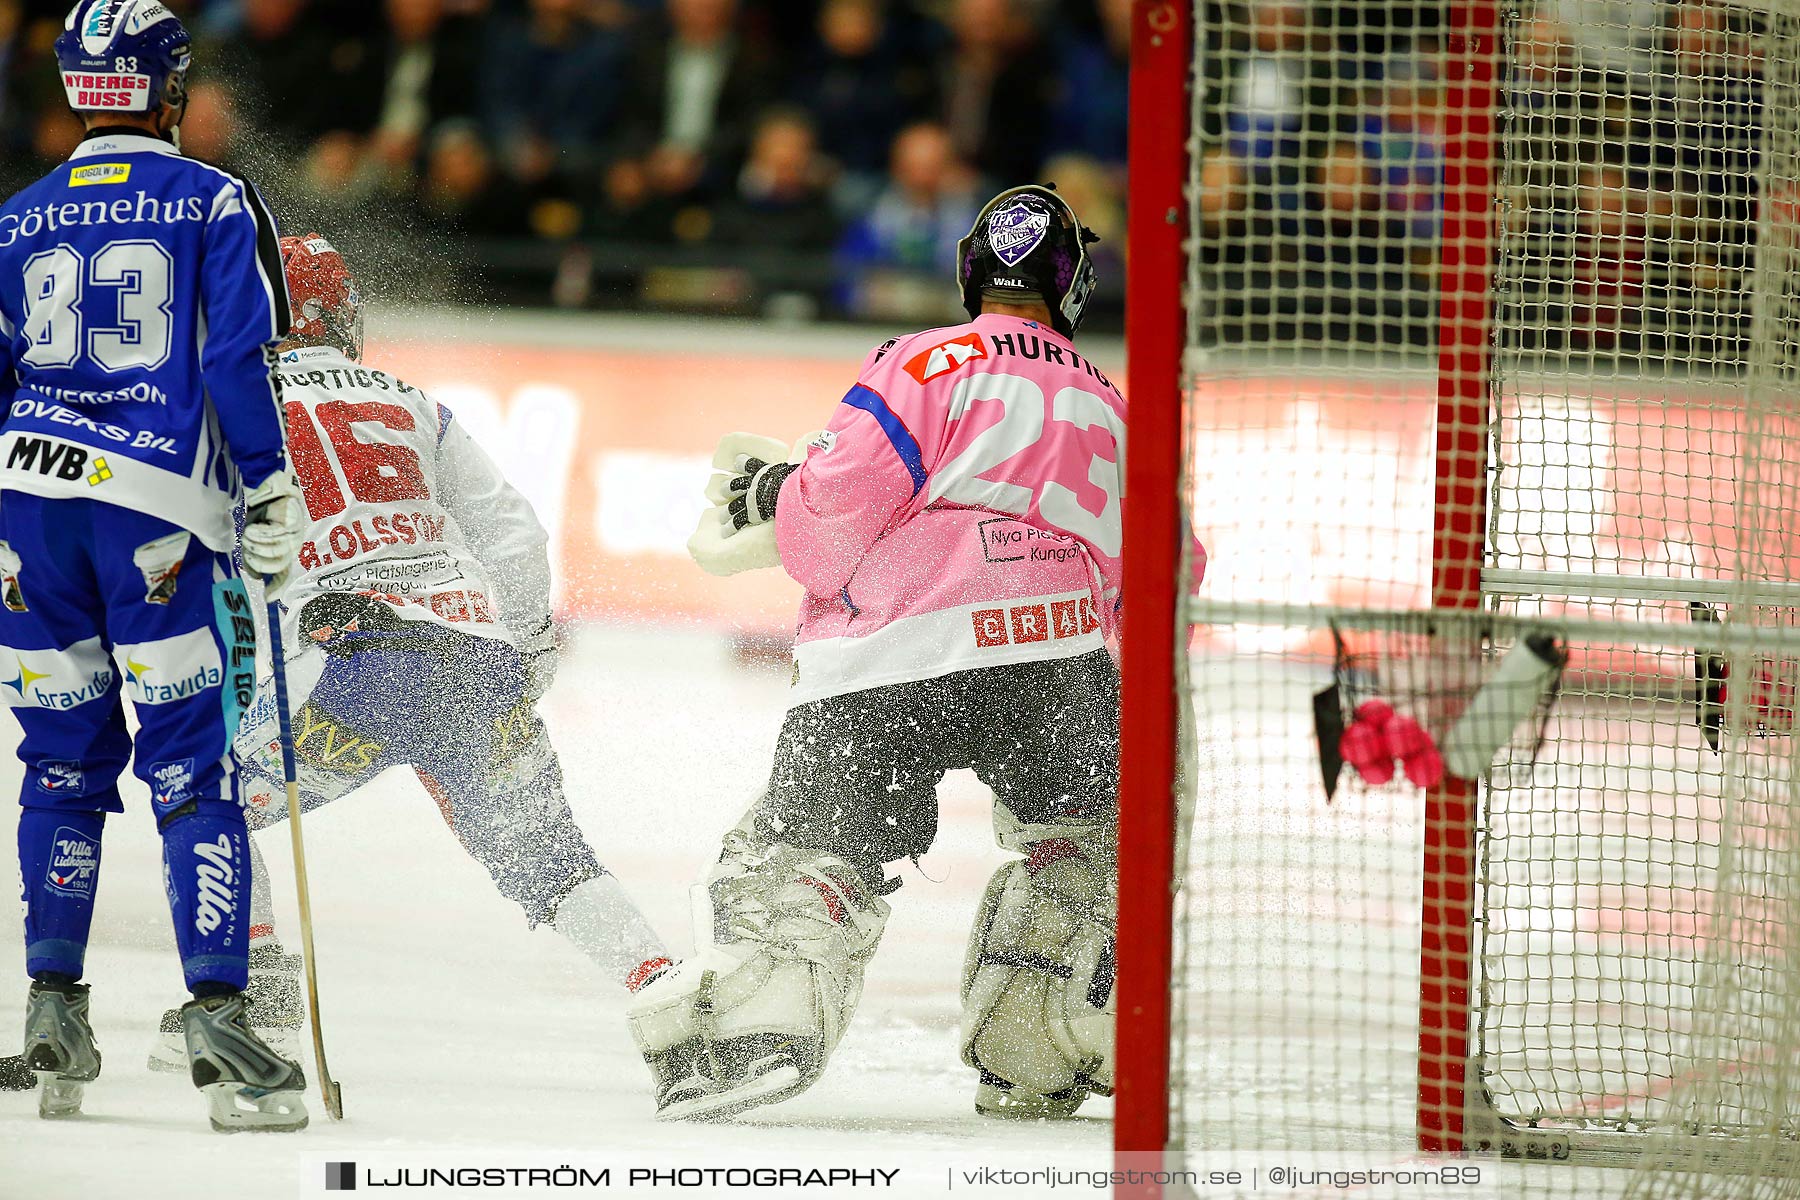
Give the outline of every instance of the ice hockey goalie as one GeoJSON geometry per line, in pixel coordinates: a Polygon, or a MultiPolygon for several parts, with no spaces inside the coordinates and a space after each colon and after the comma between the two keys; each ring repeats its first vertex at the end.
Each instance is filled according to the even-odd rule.
{"type": "Polygon", "coordinates": [[[1053,189],[1022,186],[988,203],[958,251],[957,277],[971,321],[895,339],[873,350],[824,431],[789,450],[784,442],[734,433],[719,444],[707,513],[689,546],[702,567],[719,574],[778,564],[805,587],[789,708],[765,791],[730,834],[702,895],[698,953],[634,999],[631,1024],[658,1083],[659,1116],[715,1118],[791,1097],[818,1080],[855,1007],[898,883],[889,866],[925,852],[937,833],[936,787],[948,769],[971,768],[994,790],[997,840],[1022,855],[996,873],[975,919],[964,969],[962,1056],[975,1073],[977,1109],[995,1115],[1063,1117],[1112,1084],[1118,676],[1106,645],[1118,603],[1125,403],[1073,341],[1094,283],[1086,230],[1053,189]]]}

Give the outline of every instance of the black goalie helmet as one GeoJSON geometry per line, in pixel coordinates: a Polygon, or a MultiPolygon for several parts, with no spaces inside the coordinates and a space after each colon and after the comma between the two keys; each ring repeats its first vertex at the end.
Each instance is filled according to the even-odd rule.
{"type": "Polygon", "coordinates": [[[1082,226],[1071,207],[1054,191],[1054,185],[1028,185],[1005,190],[984,205],[969,234],[957,246],[958,279],[965,308],[972,319],[980,313],[983,298],[1004,302],[1042,302],[1051,312],[1053,329],[1070,338],[1080,326],[1095,286],[1095,272],[1086,247],[1099,239],[1082,226]]]}

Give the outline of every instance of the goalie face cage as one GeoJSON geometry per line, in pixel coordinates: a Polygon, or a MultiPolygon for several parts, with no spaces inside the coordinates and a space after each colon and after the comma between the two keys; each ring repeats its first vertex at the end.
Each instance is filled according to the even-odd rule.
{"type": "Polygon", "coordinates": [[[1195,0],[1134,6],[1128,351],[1133,430],[1126,543],[1117,1148],[1134,1151],[1493,1152],[1499,1195],[1800,1196],[1800,957],[1800,795],[1792,730],[1800,625],[1800,0],[1195,0]],[[1475,778],[1373,783],[1350,768],[1327,801],[1314,698],[1344,667],[1334,634],[1381,668],[1358,677],[1442,741],[1522,638],[1554,635],[1569,660],[1542,720],[1515,727],[1475,778]],[[1179,551],[1183,513],[1209,548],[1208,576],[1190,604],[1179,551]]]}

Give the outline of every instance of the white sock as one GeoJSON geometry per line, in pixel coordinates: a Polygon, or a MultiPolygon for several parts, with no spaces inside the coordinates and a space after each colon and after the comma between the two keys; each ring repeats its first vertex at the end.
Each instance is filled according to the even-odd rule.
{"type": "Polygon", "coordinates": [[[633,991],[669,961],[667,948],[612,874],[603,874],[579,884],[563,897],[549,923],[594,963],[608,977],[633,991]]]}
{"type": "Polygon", "coordinates": [[[247,834],[251,875],[250,950],[270,945],[279,951],[280,944],[274,928],[271,881],[266,863],[260,851],[254,834],[247,834]]]}

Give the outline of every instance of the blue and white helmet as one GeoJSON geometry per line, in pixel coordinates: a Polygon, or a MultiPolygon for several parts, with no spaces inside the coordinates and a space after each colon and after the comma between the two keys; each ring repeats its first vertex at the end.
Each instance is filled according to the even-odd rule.
{"type": "Polygon", "coordinates": [[[79,0],[66,18],[64,29],[54,46],[70,107],[79,112],[151,112],[165,104],[179,107],[185,100],[185,79],[190,60],[190,36],[176,15],[159,0],[79,0]]]}

